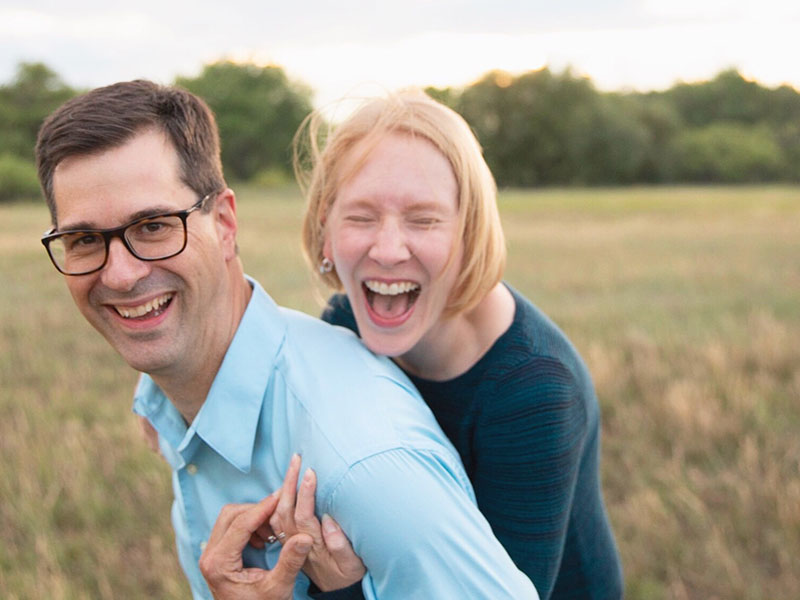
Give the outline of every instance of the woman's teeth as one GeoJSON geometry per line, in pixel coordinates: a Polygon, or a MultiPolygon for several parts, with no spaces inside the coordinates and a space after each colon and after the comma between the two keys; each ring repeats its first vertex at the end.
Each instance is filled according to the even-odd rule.
{"type": "Polygon", "coordinates": [[[124,318],[138,318],[150,312],[158,309],[172,299],[172,294],[165,294],[146,303],[135,307],[128,307],[114,306],[115,310],[124,318]]]}
{"type": "Polygon", "coordinates": [[[408,281],[402,282],[394,282],[390,284],[383,282],[373,280],[369,280],[364,282],[366,287],[369,291],[379,294],[392,296],[406,293],[418,290],[420,286],[413,282],[408,281]]]}

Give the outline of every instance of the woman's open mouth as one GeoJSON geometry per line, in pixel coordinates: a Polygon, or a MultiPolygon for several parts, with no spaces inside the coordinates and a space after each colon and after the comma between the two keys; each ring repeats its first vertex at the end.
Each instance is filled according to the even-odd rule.
{"type": "Polygon", "coordinates": [[[379,325],[395,325],[403,322],[409,314],[420,293],[420,285],[411,281],[399,281],[390,283],[374,280],[367,280],[362,283],[362,288],[365,294],[370,314],[379,325]]]}

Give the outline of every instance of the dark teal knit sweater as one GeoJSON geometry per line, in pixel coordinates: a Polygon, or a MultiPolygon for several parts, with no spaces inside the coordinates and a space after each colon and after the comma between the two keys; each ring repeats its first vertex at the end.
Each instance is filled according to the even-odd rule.
{"type": "MultiPolygon", "coordinates": [[[[460,455],[475,490],[479,508],[490,523],[495,534],[518,567],[530,577],[542,599],[619,599],[623,593],[621,566],[603,501],[599,478],[600,430],[599,407],[588,370],[573,346],[556,325],[528,300],[510,287],[517,307],[512,325],[471,369],[454,379],[443,382],[430,381],[409,375],[460,455]]],[[[334,295],[322,316],[323,320],[358,331],[346,296],[334,295]]],[[[315,598],[361,597],[358,584],[338,596],[322,593],[315,598]]]]}

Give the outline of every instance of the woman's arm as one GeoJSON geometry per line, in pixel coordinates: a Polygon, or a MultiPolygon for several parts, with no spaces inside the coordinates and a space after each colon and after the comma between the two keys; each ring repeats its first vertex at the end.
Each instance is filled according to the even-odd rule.
{"type": "Polygon", "coordinates": [[[586,407],[572,373],[557,359],[534,357],[515,368],[507,370],[485,387],[481,413],[476,416],[473,441],[474,471],[471,475],[479,507],[491,525],[494,533],[520,569],[532,580],[543,599],[550,597],[561,563],[587,429],[586,407]]]}

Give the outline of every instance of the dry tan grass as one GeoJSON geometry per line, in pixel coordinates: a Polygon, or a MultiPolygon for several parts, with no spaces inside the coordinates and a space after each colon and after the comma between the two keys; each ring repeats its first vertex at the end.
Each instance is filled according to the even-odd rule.
{"type": "MultiPolygon", "coordinates": [[[[603,480],[608,506],[624,562],[628,598],[721,599],[800,598],[800,209],[800,189],[752,187],[506,192],[501,203],[511,251],[507,279],[561,324],[582,352],[593,374],[603,409],[603,480]]],[[[169,518],[170,494],[168,469],[142,445],[129,410],[135,376],[80,317],[37,240],[48,224],[43,206],[0,206],[0,383],[0,454],[0,597],[12,599],[187,598],[188,590],[175,559],[169,518]]],[[[282,303],[315,313],[319,310],[299,251],[298,230],[302,207],[294,190],[241,190],[241,252],[247,268],[282,303]]]]}

